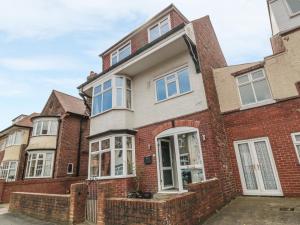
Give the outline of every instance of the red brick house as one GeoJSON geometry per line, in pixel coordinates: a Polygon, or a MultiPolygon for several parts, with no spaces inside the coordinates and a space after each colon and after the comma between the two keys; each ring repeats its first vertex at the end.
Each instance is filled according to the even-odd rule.
{"type": "Polygon", "coordinates": [[[300,196],[300,94],[299,90],[300,76],[300,5],[295,1],[277,0],[268,2],[269,12],[273,35],[271,39],[273,54],[264,58],[262,61],[239,65],[230,66],[214,70],[214,74],[221,111],[224,121],[228,144],[228,150],[231,156],[232,167],[234,175],[236,189],[239,194],[251,195],[300,196]]]}
{"type": "Polygon", "coordinates": [[[134,188],[136,181],[141,191],[156,193],[181,193],[187,191],[187,185],[216,177],[220,179],[224,195],[228,200],[235,192],[234,178],[231,167],[231,159],[226,149],[227,145],[225,131],[213,77],[213,68],[219,68],[227,65],[211,23],[208,16],[190,22],[174,5],[171,5],[102,53],[103,71],[99,74],[91,73],[86,82],[79,86],[80,92],[91,109],[89,143],[89,179],[95,179],[99,181],[112,181],[115,185],[113,191],[124,196],[134,188]]]}

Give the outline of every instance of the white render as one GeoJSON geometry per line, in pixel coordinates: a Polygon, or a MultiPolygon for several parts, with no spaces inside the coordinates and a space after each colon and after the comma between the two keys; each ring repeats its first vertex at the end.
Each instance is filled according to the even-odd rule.
{"type": "Polygon", "coordinates": [[[286,0],[269,0],[268,5],[269,3],[270,17],[272,28],[273,35],[291,30],[300,26],[300,13],[296,14],[292,14],[286,2],[286,0]]]}

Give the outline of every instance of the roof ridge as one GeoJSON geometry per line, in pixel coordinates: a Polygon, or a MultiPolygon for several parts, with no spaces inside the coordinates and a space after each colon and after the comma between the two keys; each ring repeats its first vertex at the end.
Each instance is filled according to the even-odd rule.
{"type": "Polygon", "coordinates": [[[69,94],[56,90],[53,89],[53,92],[56,93],[62,94],[73,98],[77,99],[81,101],[84,101],[80,98],[69,94]]]}

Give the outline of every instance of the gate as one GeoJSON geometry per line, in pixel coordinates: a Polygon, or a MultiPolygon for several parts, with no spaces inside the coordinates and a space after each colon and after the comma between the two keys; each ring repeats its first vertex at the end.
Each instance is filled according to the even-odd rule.
{"type": "Polygon", "coordinates": [[[97,222],[97,182],[94,180],[90,180],[92,181],[87,181],[88,188],[88,192],[86,206],[86,219],[88,222],[96,224],[97,222]]]}

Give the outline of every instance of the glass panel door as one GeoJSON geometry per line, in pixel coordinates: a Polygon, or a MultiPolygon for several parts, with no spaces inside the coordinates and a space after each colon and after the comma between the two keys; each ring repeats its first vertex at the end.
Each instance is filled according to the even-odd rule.
{"type": "Polygon", "coordinates": [[[173,168],[172,155],[172,154],[170,146],[170,141],[168,140],[160,140],[160,155],[161,175],[162,185],[162,189],[166,189],[173,188],[174,186],[173,168]]]}

